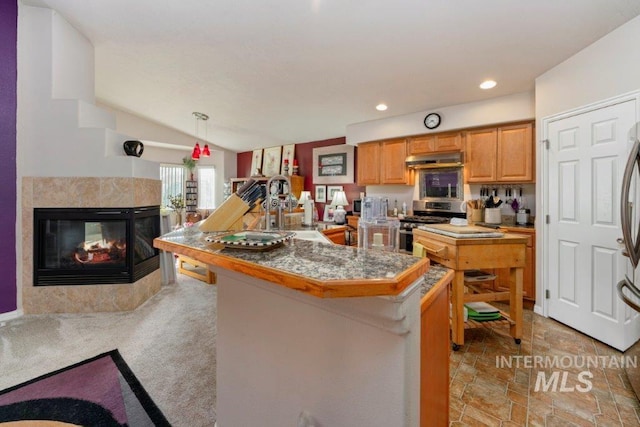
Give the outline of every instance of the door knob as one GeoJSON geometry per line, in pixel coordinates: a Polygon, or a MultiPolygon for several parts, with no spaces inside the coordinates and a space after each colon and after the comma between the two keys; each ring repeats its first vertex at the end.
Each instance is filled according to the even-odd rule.
{"type": "Polygon", "coordinates": [[[624,244],[624,239],[620,237],[616,239],[616,242],[619,244],[624,244]]]}

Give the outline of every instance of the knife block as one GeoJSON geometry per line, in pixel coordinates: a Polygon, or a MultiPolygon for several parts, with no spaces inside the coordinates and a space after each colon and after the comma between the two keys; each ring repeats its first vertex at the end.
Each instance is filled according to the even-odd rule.
{"type": "Polygon", "coordinates": [[[237,231],[243,229],[243,217],[248,211],[250,206],[234,193],[228,198],[207,218],[200,224],[199,228],[201,232],[224,231],[237,231]]]}

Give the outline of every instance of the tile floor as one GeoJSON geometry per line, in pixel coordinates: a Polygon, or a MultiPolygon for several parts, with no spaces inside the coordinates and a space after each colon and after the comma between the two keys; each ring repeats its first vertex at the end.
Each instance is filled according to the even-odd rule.
{"type": "Polygon", "coordinates": [[[450,426],[640,426],[640,405],[633,392],[623,368],[612,366],[614,356],[618,362],[623,354],[564,325],[526,310],[523,338],[520,346],[515,345],[506,328],[466,330],[465,343],[458,351],[451,353],[450,364],[451,387],[450,392],[450,426]],[[592,366],[589,370],[594,377],[582,377],[582,383],[577,376],[587,368],[578,365],[591,360],[592,366]],[[566,365],[559,369],[542,366],[554,356],[558,356],[557,360],[566,365]],[[544,379],[549,386],[545,392],[543,383],[539,382],[537,391],[538,371],[545,371],[544,379]],[[560,371],[555,392],[551,380],[554,371],[560,371]],[[565,390],[575,387],[573,391],[562,391],[562,377],[566,375],[565,390]],[[581,392],[588,386],[586,381],[591,382],[592,390],[581,392]],[[547,356],[540,362],[535,361],[534,356],[547,356]],[[536,366],[529,368],[524,366],[525,362],[536,366]],[[511,368],[505,365],[511,360],[511,368]]]}

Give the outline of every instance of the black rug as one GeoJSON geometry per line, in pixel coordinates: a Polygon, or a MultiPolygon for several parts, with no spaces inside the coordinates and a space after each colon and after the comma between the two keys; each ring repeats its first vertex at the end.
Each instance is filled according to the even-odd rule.
{"type": "Polygon", "coordinates": [[[32,425],[36,420],[53,422],[85,426],[171,426],[165,417],[149,396],[116,349],[4,390],[0,392],[0,426],[4,423],[12,422],[16,425],[32,425]]]}

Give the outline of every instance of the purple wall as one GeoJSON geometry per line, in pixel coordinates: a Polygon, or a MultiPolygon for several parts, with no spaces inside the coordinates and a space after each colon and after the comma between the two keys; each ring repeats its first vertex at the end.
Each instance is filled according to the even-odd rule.
{"type": "Polygon", "coordinates": [[[16,283],[16,236],[15,232],[16,216],[16,118],[17,96],[17,19],[18,9],[17,0],[0,1],[0,182],[0,203],[2,207],[0,211],[0,270],[0,314],[16,310],[17,306],[16,283]]]}

